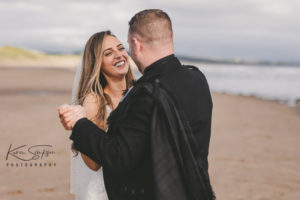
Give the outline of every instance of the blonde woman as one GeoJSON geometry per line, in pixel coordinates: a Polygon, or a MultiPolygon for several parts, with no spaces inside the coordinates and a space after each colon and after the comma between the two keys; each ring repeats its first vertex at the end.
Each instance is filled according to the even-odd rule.
{"type": "MultiPolygon", "coordinates": [[[[110,31],[105,31],[96,33],[90,37],[86,44],[83,57],[82,66],[77,72],[75,78],[73,92],[73,102],[82,106],[86,109],[87,117],[103,130],[107,130],[107,118],[110,112],[117,107],[123,95],[124,91],[131,87],[134,78],[130,66],[135,63],[129,60],[129,57],[123,45],[110,31]]],[[[97,163],[82,153],[77,152],[72,143],[73,156],[71,154],[71,191],[75,196],[75,200],[104,200],[108,199],[105,188],[101,163],[97,163]]]]}

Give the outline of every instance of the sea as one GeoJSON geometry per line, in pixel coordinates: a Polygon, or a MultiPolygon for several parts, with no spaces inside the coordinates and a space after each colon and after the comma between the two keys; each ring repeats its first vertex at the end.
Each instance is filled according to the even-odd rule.
{"type": "MultiPolygon", "coordinates": [[[[268,65],[248,65],[226,64],[196,63],[182,61],[183,64],[190,64],[199,68],[206,76],[211,92],[230,94],[235,95],[252,96],[268,100],[274,100],[289,106],[300,106],[300,66],[290,66],[268,65]]],[[[141,76],[139,73],[135,73],[137,78],[141,76]]]]}
{"type": "Polygon", "coordinates": [[[193,63],[196,66],[204,73],[206,77],[212,92],[223,93],[236,95],[253,96],[268,100],[275,100],[290,106],[300,106],[300,66],[288,66],[266,65],[241,65],[215,64],[193,63]]]}

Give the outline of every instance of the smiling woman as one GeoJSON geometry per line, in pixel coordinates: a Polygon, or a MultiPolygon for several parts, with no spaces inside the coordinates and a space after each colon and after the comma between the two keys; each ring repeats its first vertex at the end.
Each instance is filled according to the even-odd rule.
{"type": "MultiPolygon", "coordinates": [[[[119,82],[121,85],[126,86],[120,82],[125,81],[124,77],[125,77],[129,69],[129,64],[128,55],[124,47],[117,38],[111,35],[108,35],[103,42],[103,46],[104,52],[103,50],[102,65],[102,72],[104,77],[106,81],[113,83],[119,82]]],[[[110,86],[112,85],[107,85],[109,86],[104,88],[104,93],[107,94],[110,99],[111,107],[111,108],[115,108],[119,101],[119,96],[120,94],[116,96],[113,90],[117,89],[110,86]]],[[[123,88],[123,90],[127,89],[129,88],[123,88]]]]}
{"type": "Polygon", "coordinates": [[[77,94],[77,104],[83,105],[87,96],[91,96],[91,93],[96,98],[99,108],[95,122],[101,126],[104,126],[106,117],[104,114],[106,105],[108,105],[112,108],[117,107],[112,101],[116,96],[113,91],[120,89],[119,95],[122,95],[122,91],[129,88],[133,79],[133,75],[131,69],[129,66],[128,56],[123,46],[117,38],[109,31],[95,33],[88,41],[85,48],[83,58],[83,67],[77,94]],[[124,62],[122,66],[118,65],[124,62]]]}
{"type": "MultiPolygon", "coordinates": [[[[80,76],[80,79],[78,85],[75,80],[74,87],[78,87],[78,89],[73,89],[76,93],[73,100],[76,104],[81,105],[86,109],[87,117],[102,129],[107,129],[107,117],[112,110],[117,107],[123,94],[123,92],[131,86],[134,79],[130,66],[133,62],[129,62],[129,57],[122,43],[109,31],[105,31],[93,34],[86,44],[83,57],[82,74],[78,73],[75,79],[80,76]]],[[[95,199],[102,200],[106,200],[107,197],[104,185],[103,176],[101,165],[82,153],[78,156],[78,152],[72,144],[72,149],[75,154],[71,159],[71,193],[75,194],[75,199],[86,200],[91,200],[95,199]]]]}

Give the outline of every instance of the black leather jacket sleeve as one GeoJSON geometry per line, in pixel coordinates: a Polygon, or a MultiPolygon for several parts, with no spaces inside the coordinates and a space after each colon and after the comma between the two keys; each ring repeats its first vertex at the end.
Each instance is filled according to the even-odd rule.
{"type": "Polygon", "coordinates": [[[150,133],[151,119],[153,107],[153,100],[149,93],[145,92],[141,92],[130,99],[130,105],[126,113],[121,113],[123,116],[120,121],[114,122],[115,127],[109,128],[107,133],[99,128],[89,120],[86,118],[81,119],[74,125],[70,139],[74,141],[74,145],[76,149],[89,157],[101,165],[108,170],[114,172],[124,172],[133,168],[141,158],[150,142],[149,135],[150,133]]]}

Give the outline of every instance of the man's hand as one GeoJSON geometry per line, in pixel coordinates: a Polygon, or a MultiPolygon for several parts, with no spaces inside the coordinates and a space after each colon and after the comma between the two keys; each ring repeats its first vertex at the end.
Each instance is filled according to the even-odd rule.
{"type": "Polygon", "coordinates": [[[59,116],[62,124],[66,130],[71,130],[79,119],[87,117],[86,116],[86,112],[84,108],[82,106],[78,105],[70,105],[64,104],[57,108],[58,110],[59,116]]]}

